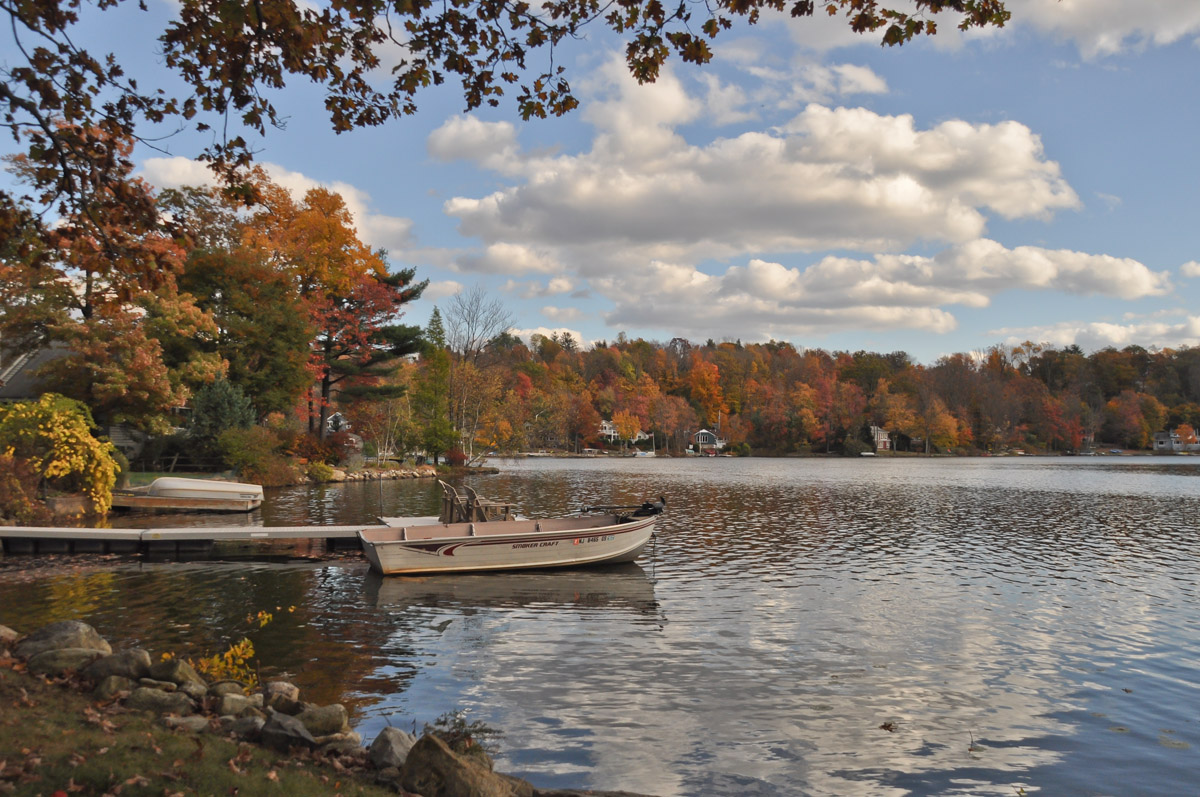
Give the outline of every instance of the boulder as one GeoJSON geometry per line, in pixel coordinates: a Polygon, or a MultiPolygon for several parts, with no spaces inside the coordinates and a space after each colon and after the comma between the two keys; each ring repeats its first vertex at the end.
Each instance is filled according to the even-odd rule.
{"type": "Polygon", "coordinates": [[[137,687],[137,683],[129,678],[113,675],[100,680],[93,692],[94,697],[100,701],[109,701],[121,693],[129,693],[137,687]]]}
{"type": "Polygon", "coordinates": [[[357,754],[362,753],[362,739],[360,735],[354,732],[345,732],[315,737],[320,752],[340,755],[357,754]]]}
{"type": "Polygon", "coordinates": [[[98,651],[105,656],[112,653],[111,646],[91,626],[79,621],[60,621],[43,627],[28,635],[17,644],[14,651],[17,656],[28,659],[44,651],[67,648],[80,648],[98,651]]]}
{"type": "Polygon", "coordinates": [[[207,696],[208,690],[206,686],[201,682],[195,682],[189,681],[179,686],[177,690],[187,695],[194,701],[199,703],[207,696]]]}
{"type": "Polygon", "coordinates": [[[230,718],[222,717],[221,722],[224,730],[235,735],[239,738],[247,741],[256,742],[261,738],[261,733],[266,721],[260,717],[244,717],[230,718]]]}
{"type": "Polygon", "coordinates": [[[41,651],[28,659],[28,670],[32,673],[53,676],[59,676],[69,671],[81,671],[103,654],[94,649],[73,647],[66,647],[41,651]]]}
{"type": "Polygon", "coordinates": [[[166,716],[161,719],[162,724],[169,729],[187,731],[193,733],[198,733],[209,729],[210,725],[209,718],[201,715],[195,715],[183,717],[166,716]]]}
{"type": "Polygon", "coordinates": [[[198,674],[192,666],[182,659],[171,658],[152,664],[150,671],[150,677],[156,680],[167,681],[180,685],[187,683],[196,683],[202,685],[207,691],[207,684],[198,674]]]}
{"type": "Polygon", "coordinates": [[[239,681],[231,680],[216,681],[208,686],[208,694],[215,697],[220,697],[227,694],[245,695],[245,685],[239,681]]]}
{"type": "Polygon", "coordinates": [[[125,702],[126,707],[134,710],[145,711],[161,714],[176,714],[182,716],[186,716],[194,713],[195,707],[192,701],[187,695],[180,692],[165,692],[161,690],[144,687],[140,687],[133,690],[125,702]]]}
{"type": "Polygon", "coordinates": [[[151,658],[147,651],[137,648],[133,648],[102,657],[93,662],[83,673],[87,677],[92,680],[98,682],[110,676],[116,676],[136,680],[149,676],[151,658]]]}
{"type": "Polygon", "coordinates": [[[218,715],[239,715],[245,708],[252,707],[252,703],[247,696],[240,694],[230,694],[221,695],[218,699],[215,710],[218,715]]]}
{"type": "Polygon", "coordinates": [[[348,713],[342,704],[332,704],[327,706],[311,706],[300,713],[297,717],[314,736],[319,736],[343,732],[349,729],[348,713]]]}
{"type": "Polygon", "coordinates": [[[139,684],[142,686],[167,692],[174,692],[178,691],[178,686],[174,682],[168,681],[157,680],[147,677],[138,679],[139,684]]]}
{"type": "Polygon", "coordinates": [[[4,625],[0,625],[0,647],[12,647],[20,637],[20,634],[14,630],[4,625]]]}
{"type": "Polygon", "coordinates": [[[261,743],[265,746],[281,752],[286,752],[292,748],[312,749],[316,747],[316,742],[312,735],[298,718],[284,714],[274,713],[267,719],[261,729],[260,736],[261,743]]]}
{"type": "Polygon", "coordinates": [[[265,701],[265,705],[280,713],[294,716],[299,714],[307,708],[306,704],[301,701],[292,699],[280,694],[267,694],[265,701]]]}
{"type": "Polygon", "coordinates": [[[384,728],[371,744],[368,751],[369,759],[376,769],[385,769],[391,767],[403,767],[405,763],[409,752],[417,740],[415,736],[400,729],[390,726],[384,728]]]}
{"type": "Polygon", "coordinates": [[[410,750],[402,772],[401,785],[406,791],[418,793],[426,797],[533,797],[533,787],[528,782],[492,771],[484,764],[472,757],[455,754],[441,738],[427,733],[410,750]]]}
{"type": "Polygon", "coordinates": [[[292,701],[299,701],[299,688],[290,682],[282,681],[270,681],[265,684],[263,688],[263,692],[268,700],[273,696],[277,695],[282,696],[292,701]]]}

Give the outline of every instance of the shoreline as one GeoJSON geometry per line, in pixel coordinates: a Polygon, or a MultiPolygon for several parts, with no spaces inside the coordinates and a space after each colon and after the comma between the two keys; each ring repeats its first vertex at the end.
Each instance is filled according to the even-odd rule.
{"type": "Polygon", "coordinates": [[[285,791],[296,797],[333,792],[377,795],[401,793],[417,797],[450,797],[487,794],[502,797],[647,797],[623,792],[538,788],[522,779],[494,771],[484,740],[502,734],[478,724],[466,724],[457,712],[447,713],[418,737],[389,725],[368,745],[350,727],[348,711],[340,704],[321,706],[302,701],[298,688],[281,679],[258,683],[235,680],[236,666],[201,675],[190,662],[136,648],[118,649],[83,621],[55,622],[24,635],[0,624],[0,700],[8,707],[0,719],[0,749],[12,751],[0,765],[0,794],[97,793],[163,794],[285,791]]]}

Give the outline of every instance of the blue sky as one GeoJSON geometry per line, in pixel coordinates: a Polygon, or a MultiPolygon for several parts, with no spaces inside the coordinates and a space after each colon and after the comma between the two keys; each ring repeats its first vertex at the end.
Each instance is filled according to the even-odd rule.
{"type": "MultiPolygon", "coordinates": [[[[394,266],[412,266],[431,286],[404,321],[425,324],[432,306],[477,283],[509,305],[521,333],[569,330],[585,343],[625,334],[653,339],[788,340],[801,347],[907,352],[927,364],[944,354],[1027,340],[1083,346],[1200,346],[1199,93],[1192,79],[1200,53],[1200,4],[1170,0],[1009,0],[1013,21],[1004,30],[962,35],[945,22],[938,37],[895,49],[853,35],[841,20],[772,18],[717,38],[714,63],[700,68],[673,62],[654,86],[638,86],[624,73],[619,41],[598,28],[560,55],[583,106],[567,118],[523,123],[511,106],[466,116],[452,86],[425,93],[420,114],[384,127],[340,135],[330,132],[316,88],[295,83],[277,97],[289,123],[259,142],[259,157],[278,181],[298,191],[319,183],[342,191],[355,213],[361,237],[388,250],[394,266]]],[[[171,9],[100,14],[87,34],[93,47],[116,49],[138,72],[161,77],[153,49],[154,18],[171,9]]],[[[181,135],[138,153],[144,177],[162,187],[204,180],[195,137],[181,135]]]]}

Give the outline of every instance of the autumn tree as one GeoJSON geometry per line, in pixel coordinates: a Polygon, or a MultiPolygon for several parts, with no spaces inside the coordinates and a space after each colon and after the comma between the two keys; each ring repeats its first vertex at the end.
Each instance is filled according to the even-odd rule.
{"type": "Polygon", "coordinates": [[[637,416],[626,410],[621,410],[614,414],[612,421],[615,429],[619,438],[622,442],[622,447],[625,447],[626,443],[635,439],[638,434],[641,430],[641,426],[637,416]]]}
{"type": "MultiPolygon", "coordinates": [[[[101,143],[125,164],[104,189],[91,194],[80,212],[62,217],[53,229],[42,233],[38,245],[24,243],[29,227],[16,230],[23,243],[6,245],[4,265],[0,272],[0,294],[20,296],[13,304],[0,306],[0,334],[29,346],[55,346],[64,354],[46,365],[39,375],[49,389],[84,402],[104,424],[125,423],[151,432],[167,430],[172,409],[182,405],[194,389],[223,374],[226,365],[212,347],[216,329],[212,319],[177,283],[185,255],[157,213],[154,192],[145,182],[132,176],[127,160],[130,142],[98,137],[101,143]]],[[[37,162],[20,156],[9,163],[18,178],[28,183],[37,181],[37,162]]]]}

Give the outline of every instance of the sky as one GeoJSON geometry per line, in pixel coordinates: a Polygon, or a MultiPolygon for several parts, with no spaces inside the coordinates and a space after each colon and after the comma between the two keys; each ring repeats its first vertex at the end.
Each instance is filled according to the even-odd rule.
{"type": "MultiPolygon", "coordinates": [[[[413,267],[430,285],[402,321],[421,325],[457,291],[479,285],[510,308],[518,334],[570,332],[585,345],[618,338],[789,341],[801,349],[905,351],[927,365],[944,355],[1030,341],[1083,348],[1200,346],[1200,90],[1189,76],[1200,63],[1200,4],[1181,0],[1008,0],[1012,21],[1004,28],[962,34],[946,19],[937,36],[893,49],[852,33],[842,19],[773,16],[718,36],[713,63],[700,67],[672,61],[655,85],[639,85],[627,75],[618,38],[598,28],[557,54],[582,105],[566,118],[522,122],[513,104],[468,115],[453,85],[419,95],[420,113],[378,128],[334,135],[323,113],[319,89],[296,81],[275,98],[288,123],[254,143],[274,180],[298,192],[320,184],[342,192],[365,242],[387,250],[393,268],[413,267]]],[[[99,14],[85,32],[88,46],[116,50],[133,73],[163,79],[153,37],[170,5],[99,14]]],[[[136,152],[142,176],[161,188],[206,181],[205,168],[191,159],[206,142],[182,133],[136,152]]]]}

